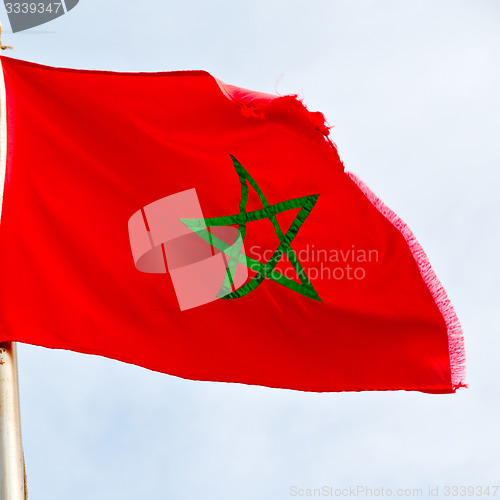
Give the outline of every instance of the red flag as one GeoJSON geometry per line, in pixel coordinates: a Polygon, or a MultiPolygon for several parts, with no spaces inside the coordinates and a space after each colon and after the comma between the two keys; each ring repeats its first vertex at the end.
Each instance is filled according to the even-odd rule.
{"type": "Polygon", "coordinates": [[[309,112],[294,96],[279,97],[228,86],[203,71],[144,74],[117,73],[53,68],[2,57],[5,84],[7,139],[5,187],[0,232],[0,341],[16,341],[101,355],[189,379],[234,382],[310,391],[411,390],[439,393],[453,392],[464,383],[464,355],[462,335],[455,313],[419,244],[404,223],[352,175],[345,172],[321,114],[309,112]]]}

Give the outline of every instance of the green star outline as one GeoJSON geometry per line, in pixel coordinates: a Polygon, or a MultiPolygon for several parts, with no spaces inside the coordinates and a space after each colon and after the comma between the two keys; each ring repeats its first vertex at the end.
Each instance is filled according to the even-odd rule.
{"type": "Polygon", "coordinates": [[[269,203],[257,183],[234,156],[230,155],[241,184],[242,193],[238,214],[227,216],[199,219],[180,219],[188,228],[229,258],[226,267],[226,274],[220,291],[217,296],[224,299],[234,299],[242,297],[254,290],[267,278],[311,299],[322,302],[299,261],[291,245],[300,228],[307,218],[315,205],[319,195],[309,195],[274,204],[269,203]],[[242,253],[243,242],[246,234],[247,223],[268,218],[272,223],[280,243],[270,259],[266,263],[262,263],[242,253]],[[234,245],[229,245],[208,231],[207,227],[227,226],[238,224],[238,233],[234,245]],[[251,280],[238,289],[234,290],[233,280],[238,262],[257,273],[251,280]],[[272,272],[285,252],[301,283],[300,284],[279,272],[272,272]],[[301,208],[285,235],[282,231],[276,218],[276,214],[297,208],[301,208]],[[262,204],[262,209],[247,212],[249,185],[255,190],[262,204]]]}

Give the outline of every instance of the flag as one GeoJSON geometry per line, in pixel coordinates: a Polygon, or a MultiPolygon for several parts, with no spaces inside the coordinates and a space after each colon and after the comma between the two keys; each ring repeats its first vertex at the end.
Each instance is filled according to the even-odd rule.
{"type": "Polygon", "coordinates": [[[1,155],[6,171],[0,230],[0,339],[105,356],[187,379],[243,383],[307,391],[415,390],[432,393],[450,393],[464,385],[464,350],[460,323],[426,256],[408,227],[354,175],[345,171],[322,113],[309,111],[296,96],[276,96],[227,85],[203,71],[155,73],[122,73],[54,68],[2,57],[5,92],[2,101],[2,122],[6,131],[1,155]]]}

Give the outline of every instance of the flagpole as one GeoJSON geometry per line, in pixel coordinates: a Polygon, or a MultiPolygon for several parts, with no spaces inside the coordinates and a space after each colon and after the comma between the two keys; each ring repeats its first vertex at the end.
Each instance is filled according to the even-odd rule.
{"type": "MultiPolygon", "coordinates": [[[[20,414],[17,360],[17,347],[15,342],[0,343],[0,500],[23,500],[27,499],[24,458],[22,447],[20,414]]],[[[6,123],[5,92],[3,76],[0,63],[0,196],[3,197],[3,186],[5,177],[6,157],[6,123]]],[[[0,51],[11,47],[1,45],[1,31],[2,27],[0,21],[0,51]]],[[[1,214],[1,202],[0,204],[0,216],[1,214]]]]}
{"type": "Polygon", "coordinates": [[[22,447],[17,364],[17,348],[14,342],[0,343],[0,500],[23,500],[27,498],[25,484],[24,460],[22,447]]]}

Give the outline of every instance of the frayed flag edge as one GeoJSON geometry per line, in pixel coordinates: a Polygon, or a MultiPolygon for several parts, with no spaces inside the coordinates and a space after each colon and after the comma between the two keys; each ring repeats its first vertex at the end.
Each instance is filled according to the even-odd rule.
{"type": "Polygon", "coordinates": [[[468,386],[465,382],[466,370],[466,360],[463,333],[460,322],[443,286],[435,273],[425,252],[409,227],[401,218],[378,198],[364,182],[351,172],[346,172],[347,176],[352,180],[374,206],[403,236],[418,266],[420,273],[443,317],[447,328],[451,379],[451,384],[454,392],[459,388],[468,386]]]}

